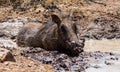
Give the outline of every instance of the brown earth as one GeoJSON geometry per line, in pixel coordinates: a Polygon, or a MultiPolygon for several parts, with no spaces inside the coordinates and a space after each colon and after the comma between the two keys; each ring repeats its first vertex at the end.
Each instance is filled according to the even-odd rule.
{"type": "MultiPolygon", "coordinates": [[[[49,5],[50,7],[52,2],[54,3],[53,6],[55,6],[61,10],[62,10],[62,13],[66,14],[66,13],[75,15],[73,14],[77,14],[76,15],[81,17],[80,21],[81,19],[85,19],[85,21],[88,21],[99,16],[109,16],[114,18],[119,19],[119,7],[120,3],[119,5],[119,0],[98,0],[96,1],[92,0],[94,1],[90,0],[72,0],[75,2],[71,3],[71,0],[66,0],[62,1],[62,0],[56,3],[56,1],[50,0],[46,0],[45,4],[44,2],[45,6],[49,7],[49,5]]],[[[25,11],[21,11],[18,9],[14,11],[12,7],[13,6],[2,7],[4,6],[0,7],[0,21],[5,21],[5,20],[10,18],[25,17],[29,18],[33,20],[44,21],[42,18],[44,18],[44,15],[46,15],[51,11],[45,8],[47,7],[44,7],[42,4],[37,4],[34,6],[32,5],[27,9],[26,5],[25,7],[25,11]]],[[[56,8],[53,8],[53,9],[56,13],[59,11],[56,11],[56,8]]]]}
{"type": "Polygon", "coordinates": [[[48,65],[43,64],[38,61],[32,59],[28,57],[24,57],[20,55],[18,51],[13,51],[13,53],[12,53],[15,59],[15,62],[10,61],[6,61],[2,63],[0,63],[0,72],[53,72],[52,67],[48,65]]]}

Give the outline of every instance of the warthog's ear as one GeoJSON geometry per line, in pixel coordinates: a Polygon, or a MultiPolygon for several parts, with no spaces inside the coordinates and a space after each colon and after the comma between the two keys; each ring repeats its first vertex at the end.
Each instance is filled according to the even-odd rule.
{"type": "Polygon", "coordinates": [[[52,17],[52,21],[58,25],[58,28],[60,26],[61,22],[61,20],[57,15],[53,14],[50,16],[52,17]]]}

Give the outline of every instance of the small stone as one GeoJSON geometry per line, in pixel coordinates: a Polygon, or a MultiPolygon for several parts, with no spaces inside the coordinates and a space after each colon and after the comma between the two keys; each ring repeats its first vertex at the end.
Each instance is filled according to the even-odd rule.
{"type": "Polygon", "coordinates": [[[28,57],[28,59],[31,59],[31,57],[28,57]]]}
{"type": "Polygon", "coordinates": [[[112,60],[116,60],[116,58],[111,57],[110,59],[112,60]]]}
{"type": "Polygon", "coordinates": [[[9,62],[7,62],[3,63],[7,66],[9,65],[9,62]]]}
{"type": "Polygon", "coordinates": [[[13,56],[9,50],[2,48],[0,48],[0,60],[1,62],[8,61],[15,61],[14,57],[13,56]]]}
{"type": "Polygon", "coordinates": [[[110,52],[110,55],[114,55],[114,54],[110,52]]]}
{"type": "Polygon", "coordinates": [[[105,64],[107,65],[111,65],[113,64],[107,61],[105,61],[105,64]]]}
{"type": "Polygon", "coordinates": [[[116,58],[116,60],[119,60],[119,58],[116,58]]]}
{"type": "Polygon", "coordinates": [[[96,68],[96,69],[101,67],[97,65],[95,65],[94,68],[96,68]]]}
{"type": "Polygon", "coordinates": [[[30,12],[34,11],[34,8],[32,8],[29,10],[30,12]]]}
{"type": "Polygon", "coordinates": [[[42,9],[38,8],[34,11],[37,13],[41,12],[41,10],[42,9]]]}
{"type": "Polygon", "coordinates": [[[30,64],[28,64],[28,67],[32,67],[32,65],[30,64]]]}
{"type": "Polygon", "coordinates": [[[64,64],[60,64],[60,67],[65,68],[67,67],[66,64],[62,63],[64,64]]]}

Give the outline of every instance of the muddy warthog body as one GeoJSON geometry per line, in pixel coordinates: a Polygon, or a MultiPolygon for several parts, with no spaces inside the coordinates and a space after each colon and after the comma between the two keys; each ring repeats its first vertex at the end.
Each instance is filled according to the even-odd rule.
{"type": "Polygon", "coordinates": [[[74,55],[78,55],[79,53],[83,51],[83,49],[82,49],[84,45],[84,39],[82,39],[80,40],[77,33],[78,33],[76,24],[69,20],[69,21],[65,19],[69,19],[68,18],[64,18],[62,21],[57,15],[52,14],[54,15],[51,15],[51,20],[48,22],[44,24],[33,24],[35,23],[25,25],[20,31],[18,34],[17,38],[17,42],[18,46],[23,46],[36,47],[40,47],[47,50],[57,50],[62,51],[66,53],[74,55]]]}

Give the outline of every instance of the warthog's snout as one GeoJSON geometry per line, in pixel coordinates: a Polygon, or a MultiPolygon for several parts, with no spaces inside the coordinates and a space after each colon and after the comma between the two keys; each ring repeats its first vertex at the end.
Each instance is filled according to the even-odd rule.
{"type": "Polygon", "coordinates": [[[83,52],[83,50],[85,39],[80,39],[76,41],[74,40],[69,42],[68,40],[67,42],[68,46],[73,52],[74,50],[74,54],[76,54],[76,55],[81,52],[83,52]]]}

